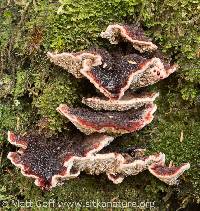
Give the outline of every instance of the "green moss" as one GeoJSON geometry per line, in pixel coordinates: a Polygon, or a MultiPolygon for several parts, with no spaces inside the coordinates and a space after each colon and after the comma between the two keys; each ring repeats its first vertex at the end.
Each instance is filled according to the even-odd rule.
{"type": "Polygon", "coordinates": [[[69,0],[62,0],[60,5],[57,11],[57,14],[52,21],[51,29],[47,33],[51,41],[50,45],[52,49],[63,50],[63,48],[70,50],[80,49],[80,50],[92,45],[97,44],[96,42],[99,38],[99,34],[102,30],[102,26],[105,26],[113,22],[123,22],[124,17],[134,15],[135,7],[141,1],[114,1],[110,0],[106,1],[88,1],[90,0],[76,2],[69,0]]]}
{"type": "Polygon", "coordinates": [[[2,132],[0,135],[1,138],[0,139],[5,141],[5,137],[6,139],[5,132],[6,134],[8,130],[23,131],[27,130],[27,128],[31,121],[33,117],[31,115],[30,107],[27,106],[23,104],[22,106],[21,104],[22,102],[15,100],[14,102],[10,101],[9,103],[2,103],[0,106],[0,117],[1,121],[0,122],[0,127],[2,132]]]}
{"type": "Polygon", "coordinates": [[[181,92],[183,99],[189,100],[194,103],[199,95],[199,90],[198,88],[199,80],[197,75],[200,75],[199,44],[200,46],[199,27],[199,15],[200,9],[198,1],[189,0],[179,1],[168,0],[166,1],[144,1],[144,7],[142,12],[141,12],[145,26],[151,27],[151,31],[149,34],[154,36],[154,38],[162,47],[162,51],[172,56],[173,59],[180,65],[179,74],[179,87],[177,87],[181,92]]]}
{"type": "Polygon", "coordinates": [[[186,190],[180,186],[180,190],[179,194],[187,193],[189,195],[193,195],[195,193],[198,200],[200,199],[198,195],[200,191],[200,183],[199,185],[200,175],[198,169],[200,154],[200,148],[198,144],[198,140],[200,139],[200,131],[199,118],[197,110],[192,109],[187,106],[181,108],[177,107],[173,107],[167,108],[167,105],[164,112],[164,109],[158,111],[157,120],[153,124],[154,126],[150,133],[150,139],[148,147],[150,153],[157,151],[165,152],[167,163],[168,163],[172,160],[174,164],[179,164],[189,162],[191,166],[190,170],[186,172],[182,178],[186,182],[193,184],[186,190]]]}
{"type": "Polygon", "coordinates": [[[38,113],[43,117],[47,117],[49,121],[49,127],[53,130],[60,130],[63,126],[64,117],[63,119],[60,114],[56,111],[56,109],[61,103],[65,103],[69,105],[71,105],[78,101],[77,83],[67,74],[60,74],[58,71],[55,75],[55,73],[50,76],[49,81],[44,87],[42,91],[44,93],[38,97],[34,98],[34,102],[33,103],[38,109],[38,113]]]}
{"type": "Polygon", "coordinates": [[[1,49],[4,49],[9,41],[9,37],[11,34],[11,26],[13,18],[13,15],[11,11],[9,10],[5,10],[2,15],[1,17],[2,19],[1,24],[1,28],[3,32],[2,34],[1,32],[0,45],[1,49]]]}
{"type": "Polygon", "coordinates": [[[198,110],[200,93],[199,88],[200,63],[199,58],[199,19],[200,9],[198,0],[169,0],[165,1],[151,0],[134,0],[78,1],[64,0],[56,1],[52,0],[36,1],[3,1],[0,4],[1,19],[0,26],[1,84],[0,88],[0,130],[4,131],[0,135],[2,157],[1,162],[0,195],[0,199],[24,199],[41,200],[46,201],[52,197],[61,201],[69,200],[73,201],[85,201],[90,199],[128,201],[155,200],[160,209],[165,209],[173,205],[172,209],[183,207],[192,202],[199,202],[200,176],[198,172],[199,148],[199,127],[198,110]],[[153,86],[162,92],[158,102],[158,111],[153,122],[138,133],[121,137],[121,141],[115,142],[112,146],[118,144],[122,148],[135,145],[148,148],[148,153],[159,151],[165,152],[167,161],[173,160],[176,165],[185,162],[191,162],[191,169],[182,178],[181,184],[177,187],[169,187],[147,173],[128,178],[121,185],[114,185],[106,180],[105,176],[94,177],[83,175],[78,179],[67,182],[63,186],[55,188],[49,193],[43,193],[28,179],[23,177],[20,173],[6,158],[8,151],[13,150],[6,140],[6,130],[14,130],[22,133],[38,123],[44,118],[48,119],[47,129],[49,133],[56,133],[67,126],[67,120],[59,115],[54,109],[61,103],[66,103],[70,105],[76,105],[80,103],[80,98],[86,95],[90,89],[87,82],[83,80],[78,81],[61,69],[51,64],[46,56],[46,51],[78,51],[97,45],[103,47],[108,45],[108,41],[101,39],[98,34],[106,28],[108,24],[117,22],[140,23],[145,30],[146,34],[150,36],[172,60],[180,65],[179,70],[167,79],[153,86]],[[179,142],[181,133],[183,134],[183,141],[179,142]]]}
{"type": "MultiPolygon", "coordinates": [[[[0,105],[0,120],[1,118],[0,124],[1,130],[7,130],[9,128],[15,128],[16,123],[16,119],[14,113],[11,108],[10,108],[6,105],[0,105]]],[[[5,137],[1,135],[1,141],[3,141],[5,137]]]]}
{"type": "Polygon", "coordinates": [[[13,95],[14,95],[15,98],[22,96],[24,96],[22,95],[26,92],[27,86],[27,73],[24,71],[22,71],[18,70],[16,74],[16,82],[13,95]]]}
{"type": "Polygon", "coordinates": [[[10,76],[6,74],[2,74],[0,81],[0,99],[3,98],[4,98],[11,92],[13,84],[13,82],[10,76]]]}

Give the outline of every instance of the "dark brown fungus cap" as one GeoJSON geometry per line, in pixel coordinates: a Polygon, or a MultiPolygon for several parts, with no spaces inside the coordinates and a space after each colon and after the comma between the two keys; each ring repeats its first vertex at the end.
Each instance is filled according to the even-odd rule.
{"type": "Polygon", "coordinates": [[[148,92],[139,94],[133,93],[127,93],[119,100],[110,100],[104,97],[100,97],[84,98],[82,99],[82,103],[83,103],[92,108],[96,110],[102,110],[119,111],[123,111],[128,110],[134,108],[136,109],[145,105],[145,104],[152,103],[159,95],[159,93],[146,93],[148,92]]]}
{"type": "Polygon", "coordinates": [[[116,100],[121,98],[124,94],[124,93],[130,86],[134,89],[147,86],[155,83],[167,77],[177,69],[177,65],[164,64],[160,58],[154,57],[150,57],[146,58],[138,54],[131,54],[124,56],[114,55],[116,56],[111,56],[106,50],[102,49],[94,49],[86,52],[70,53],[65,53],[57,54],[48,52],[48,56],[52,62],[62,67],[74,75],[75,77],[80,78],[84,76],[102,93],[110,99],[116,100]]]}
{"type": "Polygon", "coordinates": [[[89,174],[95,174],[106,173],[109,179],[116,184],[122,182],[124,178],[131,175],[135,175],[147,169],[162,181],[170,185],[176,184],[178,178],[185,170],[189,168],[189,164],[184,164],[179,167],[164,167],[165,159],[165,155],[162,153],[158,153],[148,156],[144,156],[144,152],[136,155],[125,153],[112,152],[104,153],[98,153],[101,149],[113,141],[113,137],[97,134],[86,136],[82,133],[70,134],[67,136],[58,136],[49,138],[45,138],[41,136],[32,136],[28,135],[24,136],[18,136],[11,132],[8,132],[8,138],[9,142],[17,146],[20,144],[21,148],[16,152],[10,152],[7,157],[10,159],[13,164],[21,169],[21,173],[25,176],[30,177],[35,179],[35,184],[43,190],[49,190],[57,185],[58,182],[65,179],[70,179],[78,177],[82,170],[89,174]]]}
{"type": "Polygon", "coordinates": [[[21,169],[21,173],[25,176],[30,177],[35,179],[35,184],[43,190],[47,191],[56,186],[60,180],[76,178],[82,170],[90,174],[95,174],[106,173],[109,179],[116,183],[122,182],[124,177],[137,174],[142,171],[148,168],[149,164],[163,162],[165,158],[163,153],[156,154],[146,157],[132,157],[129,155],[117,153],[95,154],[99,151],[113,140],[113,137],[97,134],[86,136],[80,133],[70,135],[66,137],[66,136],[46,138],[46,139],[41,136],[33,136],[27,135],[26,137],[22,136],[18,136],[11,132],[8,132],[8,138],[9,142],[17,146],[22,140],[23,144],[17,152],[10,152],[7,157],[10,159],[13,164],[21,169]]]}
{"type": "Polygon", "coordinates": [[[133,109],[126,111],[122,112],[114,111],[107,111],[103,112],[97,111],[93,111],[92,109],[80,108],[71,108],[64,104],[61,104],[56,110],[69,119],[78,129],[86,134],[90,134],[95,132],[102,133],[106,132],[107,133],[112,133],[119,134],[130,133],[142,129],[146,125],[150,123],[153,119],[153,114],[156,110],[157,106],[152,103],[149,103],[144,106],[137,109],[133,109]]]}
{"type": "MultiPolygon", "coordinates": [[[[146,70],[152,69],[158,71],[163,71],[164,66],[159,58],[153,58],[147,59],[137,54],[132,54],[124,56],[119,57],[111,57],[108,53],[104,53],[102,57],[102,64],[98,66],[94,66],[91,68],[84,68],[79,71],[93,83],[96,88],[107,97],[114,100],[120,99],[124,94],[124,93],[130,86],[133,82],[138,80],[140,78],[145,74],[146,70]]],[[[149,84],[155,83],[159,80],[157,74],[153,72],[151,77],[149,80],[149,84]]],[[[88,60],[83,61],[83,66],[88,66],[88,60]]],[[[144,85],[142,81],[141,87],[148,85],[148,84],[144,85]]]]}
{"type": "Polygon", "coordinates": [[[143,30],[139,27],[135,26],[118,24],[113,24],[115,25],[109,25],[106,30],[106,31],[101,33],[101,37],[103,38],[107,38],[110,42],[112,44],[118,44],[120,40],[123,40],[131,43],[135,49],[141,52],[157,50],[157,46],[151,42],[151,40],[145,36],[143,30]]]}
{"type": "Polygon", "coordinates": [[[70,171],[73,161],[77,157],[88,157],[99,151],[113,140],[113,137],[108,136],[100,134],[95,134],[88,136],[78,132],[76,134],[72,134],[67,137],[53,137],[45,139],[41,136],[37,136],[33,137],[29,136],[24,137],[22,136],[18,136],[11,132],[8,132],[8,140],[10,143],[21,147],[18,152],[10,152],[7,157],[10,159],[13,164],[21,169],[21,173],[25,176],[30,177],[35,179],[35,184],[44,190],[48,190],[57,185],[58,181],[63,178],[71,178],[70,171]]]}
{"type": "Polygon", "coordinates": [[[179,176],[183,174],[186,169],[187,171],[190,167],[190,164],[188,163],[181,164],[181,165],[177,167],[175,166],[170,166],[168,167],[163,164],[164,163],[160,164],[158,163],[154,163],[148,167],[149,170],[151,174],[152,174],[159,179],[164,182],[168,184],[169,185],[174,185],[178,184],[178,180],[177,180],[179,176]]]}

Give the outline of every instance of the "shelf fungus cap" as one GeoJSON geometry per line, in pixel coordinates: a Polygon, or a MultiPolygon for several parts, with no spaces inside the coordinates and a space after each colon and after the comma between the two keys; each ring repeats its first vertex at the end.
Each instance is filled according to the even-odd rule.
{"type": "Polygon", "coordinates": [[[161,153],[157,153],[149,156],[136,158],[129,157],[129,159],[127,159],[127,156],[124,156],[124,162],[119,165],[116,169],[116,170],[111,173],[109,171],[107,174],[108,178],[114,183],[117,184],[121,183],[124,179],[126,177],[132,175],[136,175],[143,171],[147,169],[149,165],[152,165],[152,163],[156,163],[165,162],[165,154],[161,153]]]}
{"type": "MultiPolygon", "coordinates": [[[[149,79],[149,83],[153,83],[159,81],[157,74],[153,71],[156,70],[157,72],[164,69],[164,66],[162,62],[159,58],[146,58],[138,54],[131,54],[124,56],[119,56],[113,57],[107,51],[102,52],[98,55],[101,55],[102,64],[98,66],[94,66],[88,69],[81,69],[80,72],[103,94],[110,99],[116,100],[122,98],[126,90],[130,88],[132,81],[137,81],[144,75],[147,70],[152,69],[153,73],[149,79]]],[[[89,61],[85,61],[82,63],[86,63],[89,61]]],[[[141,88],[145,85],[141,84],[141,88]]]]}
{"type": "Polygon", "coordinates": [[[78,129],[86,134],[90,134],[95,132],[102,133],[106,132],[107,133],[121,134],[134,132],[141,129],[152,121],[154,116],[153,115],[157,108],[155,104],[149,103],[144,106],[137,109],[133,109],[126,111],[122,112],[114,111],[107,111],[103,112],[85,108],[70,108],[65,104],[61,104],[57,109],[57,111],[69,119],[78,129]]]}
{"type": "Polygon", "coordinates": [[[93,66],[100,65],[101,63],[101,59],[100,55],[96,54],[98,53],[93,51],[89,51],[87,52],[69,53],[58,53],[60,54],[48,52],[47,55],[50,59],[50,61],[59,66],[65,69],[70,73],[72,74],[77,78],[81,78],[84,76],[80,73],[80,69],[85,69],[83,68],[90,69],[92,65],[93,66]],[[84,61],[86,60],[89,61],[83,64],[83,62],[84,61]]]}
{"type": "Polygon", "coordinates": [[[159,58],[155,58],[152,65],[151,65],[142,72],[140,73],[136,76],[133,79],[130,86],[133,90],[135,90],[139,88],[144,87],[157,83],[157,82],[166,78],[171,74],[177,70],[179,66],[175,64],[172,65],[168,64],[164,64],[162,60],[159,58]]]}
{"type": "Polygon", "coordinates": [[[23,175],[35,179],[35,184],[43,190],[47,191],[56,186],[61,181],[78,177],[82,170],[89,174],[94,174],[98,175],[105,172],[109,180],[116,184],[121,183],[125,177],[137,174],[147,169],[155,176],[164,182],[170,185],[177,184],[177,178],[186,170],[191,166],[188,164],[183,164],[178,167],[164,167],[165,159],[165,155],[162,153],[157,153],[152,155],[146,156],[142,153],[138,153],[138,149],[134,155],[126,152],[122,153],[118,152],[112,152],[104,153],[98,152],[115,139],[113,137],[95,133],[88,136],[78,132],[69,134],[66,136],[57,136],[49,138],[45,138],[41,136],[17,136],[12,132],[8,132],[8,139],[10,143],[22,147],[16,152],[9,152],[8,157],[14,165],[20,168],[23,175]]]}
{"type": "Polygon", "coordinates": [[[8,132],[8,141],[13,145],[17,146],[18,147],[22,147],[20,148],[26,149],[28,144],[26,139],[17,135],[16,136],[13,132],[9,131],[8,132]]]}
{"type": "Polygon", "coordinates": [[[140,107],[144,106],[145,104],[152,103],[159,95],[159,93],[152,93],[154,92],[149,93],[145,92],[147,93],[142,93],[138,94],[134,93],[127,93],[119,100],[113,100],[107,99],[104,97],[98,97],[84,98],[82,99],[82,103],[96,110],[100,110],[119,111],[123,111],[133,109],[131,108],[137,109],[140,107]]]}
{"type": "Polygon", "coordinates": [[[111,142],[115,138],[100,134],[94,134],[90,136],[86,136],[82,133],[72,134],[66,137],[53,137],[45,139],[41,136],[28,137],[18,136],[12,132],[8,132],[8,140],[10,143],[21,147],[17,152],[9,152],[7,157],[10,159],[13,164],[21,169],[21,173],[25,176],[35,179],[35,184],[44,190],[49,190],[53,187],[55,187],[60,180],[73,178],[75,176],[70,174],[70,170],[73,164],[73,160],[77,157],[89,157],[96,153],[111,142]]]}
{"type": "Polygon", "coordinates": [[[170,166],[168,167],[166,166],[162,163],[154,163],[148,167],[149,170],[151,174],[152,174],[159,179],[169,185],[174,185],[178,184],[178,180],[177,180],[179,176],[181,176],[184,172],[184,171],[189,169],[190,168],[190,164],[188,163],[181,164],[181,165],[177,167],[175,166],[170,166]]]}
{"type": "Polygon", "coordinates": [[[140,28],[136,26],[116,24],[112,24],[114,25],[109,25],[105,31],[106,32],[101,32],[101,37],[103,38],[107,38],[110,42],[112,44],[118,44],[121,39],[131,43],[135,49],[141,52],[141,53],[147,51],[153,51],[157,49],[157,46],[151,42],[151,40],[145,36],[143,30],[140,28]]]}
{"type": "Polygon", "coordinates": [[[108,177],[109,180],[116,184],[121,183],[125,177],[130,176],[136,175],[145,170],[149,168],[147,167],[153,163],[164,162],[166,156],[162,153],[156,153],[156,154],[145,157],[133,157],[126,153],[116,153],[111,152],[109,153],[105,153],[99,154],[99,153],[93,156],[85,158],[76,158],[74,161],[72,169],[74,172],[79,171],[84,171],[89,174],[96,175],[98,175],[102,173],[106,173],[108,177]]]}

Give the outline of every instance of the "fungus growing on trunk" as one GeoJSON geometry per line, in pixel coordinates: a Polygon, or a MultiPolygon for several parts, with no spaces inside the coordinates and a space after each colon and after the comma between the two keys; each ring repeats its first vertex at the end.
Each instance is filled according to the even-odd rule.
{"type": "Polygon", "coordinates": [[[124,177],[131,175],[135,175],[147,168],[154,175],[161,180],[170,185],[177,184],[177,178],[186,170],[191,166],[187,163],[177,167],[165,167],[165,155],[162,153],[146,156],[136,153],[134,155],[127,152],[108,152],[104,153],[98,152],[115,139],[111,136],[100,134],[103,133],[122,134],[134,132],[141,129],[153,120],[153,115],[157,108],[153,102],[159,93],[147,93],[141,92],[138,94],[131,92],[123,93],[131,87],[134,90],[153,84],[167,77],[177,69],[177,65],[171,65],[165,62],[160,54],[155,51],[152,55],[147,53],[142,55],[140,54],[146,51],[153,51],[157,49],[157,46],[153,44],[149,38],[145,37],[144,33],[139,27],[116,24],[114,25],[109,25],[105,32],[101,32],[101,36],[108,39],[112,44],[116,44],[122,40],[130,42],[136,50],[141,51],[138,55],[134,51],[128,54],[117,52],[111,54],[104,49],[95,49],[87,51],[75,53],[62,53],[60,54],[47,52],[47,55],[53,63],[65,69],[77,78],[82,78],[84,75],[106,97],[99,98],[97,97],[87,98],[83,98],[82,102],[92,108],[71,108],[62,103],[56,110],[66,117],[81,131],[86,134],[72,131],[66,135],[60,134],[47,138],[41,134],[29,133],[25,136],[18,136],[11,132],[8,132],[8,141],[12,144],[21,148],[16,152],[9,152],[8,157],[14,165],[20,168],[23,175],[30,177],[35,179],[35,184],[44,190],[49,190],[57,185],[60,180],[73,178],[78,176],[82,170],[90,174],[95,174],[106,173],[109,179],[117,184],[123,181],[124,177]],[[95,111],[91,109],[103,110],[105,111],[95,111]]]}
{"type": "Polygon", "coordinates": [[[168,166],[170,167],[165,166],[162,162],[161,164],[157,163],[155,165],[155,163],[151,165],[148,168],[151,174],[152,174],[159,179],[164,182],[170,185],[176,185],[178,182],[178,177],[184,173],[184,171],[189,169],[190,168],[190,164],[188,163],[181,164],[181,165],[177,167],[175,166],[168,166]]]}
{"type": "Polygon", "coordinates": [[[114,111],[106,111],[104,112],[96,111],[86,108],[70,108],[65,104],[61,104],[56,110],[66,117],[81,131],[88,135],[95,132],[102,133],[106,132],[107,133],[121,134],[130,133],[134,132],[141,129],[146,125],[150,123],[153,119],[153,114],[157,108],[155,104],[149,103],[144,106],[137,109],[133,109],[126,111],[122,112],[114,111]]]}
{"type": "Polygon", "coordinates": [[[48,52],[47,55],[50,59],[50,61],[59,66],[65,69],[70,73],[72,74],[77,78],[81,78],[84,76],[80,73],[80,69],[82,69],[83,67],[83,61],[85,60],[89,60],[91,66],[87,66],[87,64],[86,63],[84,68],[89,68],[93,65],[95,66],[101,64],[101,59],[100,55],[99,55],[94,52],[90,52],[90,51],[88,52],[69,53],[60,53],[60,54],[48,52]]]}
{"type": "Polygon", "coordinates": [[[116,184],[121,183],[125,177],[133,175],[136,175],[145,170],[149,168],[147,167],[153,163],[165,162],[165,155],[161,153],[157,153],[153,155],[147,156],[136,157],[132,156],[127,153],[120,153],[114,152],[116,153],[109,152],[111,153],[101,154],[99,153],[93,156],[89,157],[75,158],[74,161],[73,165],[71,169],[72,172],[76,172],[76,175],[79,175],[81,171],[85,171],[86,173],[94,175],[98,175],[102,173],[106,173],[108,177],[109,180],[116,184]]]}
{"type": "Polygon", "coordinates": [[[44,190],[48,190],[56,186],[59,179],[70,177],[69,173],[74,157],[88,157],[97,152],[107,145],[112,141],[113,141],[113,137],[108,136],[100,134],[93,134],[90,136],[86,136],[80,133],[73,134],[73,133],[67,136],[61,136],[57,137],[45,138],[41,135],[37,136],[36,135],[32,136],[30,135],[25,137],[16,135],[12,132],[8,132],[8,140],[11,144],[22,147],[16,152],[10,152],[7,157],[10,159],[13,164],[21,169],[21,173],[25,176],[30,177],[35,179],[35,184],[44,190]]]}
{"type": "Polygon", "coordinates": [[[85,76],[100,92],[110,99],[116,100],[122,98],[126,90],[130,88],[136,89],[150,85],[155,83],[167,77],[177,69],[177,65],[171,65],[163,63],[162,59],[153,56],[147,58],[136,53],[130,54],[124,56],[119,54],[111,55],[104,49],[94,49],[87,52],[71,53],[64,53],[58,54],[48,53],[48,55],[53,62],[58,65],[63,67],[78,78],[85,76]]]}
{"type": "MultiPolygon", "coordinates": [[[[122,98],[126,90],[130,88],[130,86],[138,88],[150,85],[155,83],[160,80],[166,78],[173,71],[176,69],[170,69],[166,71],[162,62],[159,58],[155,58],[147,59],[137,54],[131,54],[125,56],[117,57],[113,57],[109,56],[109,57],[102,56],[102,64],[98,66],[92,66],[92,68],[84,68],[79,71],[102,93],[110,99],[116,100],[122,98]]],[[[88,66],[90,61],[86,60],[83,62],[84,66],[88,66]]]]}
{"type": "Polygon", "coordinates": [[[121,183],[125,177],[137,174],[147,169],[155,176],[162,181],[170,185],[174,185],[177,184],[177,178],[186,170],[191,166],[188,164],[183,164],[179,167],[165,167],[165,155],[162,153],[158,153],[148,156],[144,156],[144,149],[133,149],[134,153],[124,152],[125,153],[117,152],[111,152],[107,151],[106,153],[101,152],[101,150],[112,142],[114,138],[110,136],[102,135],[97,133],[87,136],[77,131],[64,136],[63,134],[49,138],[45,138],[42,134],[38,135],[34,135],[18,136],[9,131],[8,134],[8,141],[12,144],[21,148],[16,152],[9,152],[8,157],[14,165],[20,168],[23,175],[35,179],[35,185],[39,186],[42,189],[47,191],[56,186],[61,181],[78,177],[82,170],[89,174],[98,175],[102,173],[106,173],[109,180],[116,184],[121,183]]]}
{"type": "Polygon", "coordinates": [[[34,135],[18,136],[11,132],[8,132],[8,141],[14,145],[21,147],[17,152],[9,152],[8,157],[14,165],[20,168],[22,175],[35,179],[35,185],[39,186],[42,189],[47,191],[56,186],[59,182],[77,177],[80,175],[81,171],[84,171],[89,174],[98,175],[105,172],[109,180],[116,184],[121,183],[125,177],[137,174],[147,169],[155,176],[164,182],[170,185],[174,185],[177,184],[177,179],[183,172],[189,168],[189,164],[183,164],[179,167],[165,167],[165,155],[162,153],[158,153],[148,156],[144,156],[144,149],[134,149],[135,154],[126,152],[122,153],[118,152],[111,152],[103,153],[99,152],[115,138],[108,136],[99,134],[95,134],[87,136],[77,131],[76,133],[72,133],[65,136],[62,135],[49,138],[45,138],[41,135],[34,135]]]}
{"type": "Polygon", "coordinates": [[[96,110],[102,110],[119,111],[123,111],[128,110],[133,108],[136,109],[145,105],[146,104],[153,103],[153,102],[159,95],[159,93],[150,93],[144,92],[146,93],[135,94],[137,93],[128,93],[125,95],[119,100],[111,100],[104,98],[106,97],[101,97],[83,98],[81,102],[92,108],[96,110]]]}
{"type": "Polygon", "coordinates": [[[142,53],[143,52],[148,51],[152,51],[157,49],[157,46],[150,41],[152,40],[148,38],[144,35],[144,31],[141,28],[136,26],[118,24],[114,24],[108,26],[105,32],[101,32],[101,37],[103,38],[107,38],[110,42],[112,44],[117,44],[121,41],[120,40],[126,41],[131,43],[134,48],[142,53]]]}

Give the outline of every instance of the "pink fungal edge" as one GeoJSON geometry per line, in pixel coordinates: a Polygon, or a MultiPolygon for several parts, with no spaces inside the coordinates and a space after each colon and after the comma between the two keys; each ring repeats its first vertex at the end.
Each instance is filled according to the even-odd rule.
{"type": "MultiPolygon", "coordinates": [[[[134,160],[133,162],[127,163],[123,163],[119,166],[120,170],[118,170],[117,175],[115,172],[107,174],[108,178],[115,184],[119,184],[120,183],[124,180],[124,178],[130,175],[136,175],[145,170],[149,168],[147,167],[150,165],[152,165],[152,163],[164,163],[165,161],[165,154],[161,153],[157,153],[153,155],[152,155],[139,159],[134,160]],[[140,169],[137,168],[140,166],[140,169]],[[133,171],[135,168],[135,172],[133,171]]],[[[125,159],[124,161],[126,161],[125,159]]]]}
{"type": "Polygon", "coordinates": [[[113,100],[121,99],[124,95],[125,91],[130,87],[134,77],[143,72],[150,66],[156,62],[160,64],[163,69],[164,67],[160,59],[158,58],[152,58],[143,63],[140,67],[136,72],[132,72],[129,76],[125,86],[123,87],[121,87],[120,92],[117,98],[112,96],[112,93],[111,93],[103,87],[97,82],[99,81],[95,80],[95,76],[94,76],[90,74],[91,68],[88,68],[88,63],[90,61],[86,60],[83,63],[83,67],[80,71],[82,74],[83,75],[102,93],[107,97],[110,99],[115,99],[113,100]]]}
{"type": "Polygon", "coordinates": [[[13,133],[14,132],[8,131],[8,141],[13,145],[17,146],[18,147],[22,147],[20,148],[26,149],[27,145],[27,141],[22,139],[19,139],[21,138],[13,133]]]}
{"type": "MultiPolygon", "coordinates": [[[[20,137],[15,135],[12,131],[8,131],[8,141],[12,144],[18,147],[22,147],[16,152],[9,152],[7,156],[7,157],[11,162],[12,164],[21,169],[21,172],[24,176],[35,179],[35,185],[41,188],[42,190],[47,191],[51,190],[52,188],[56,186],[60,179],[66,179],[64,180],[70,179],[76,177],[81,173],[77,171],[77,174],[70,174],[70,169],[72,168],[74,159],[76,158],[80,158],[76,156],[69,156],[68,154],[64,160],[64,165],[62,166],[67,168],[60,173],[52,176],[51,181],[49,186],[44,186],[45,182],[45,179],[33,173],[29,166],[20,163],[21,159],[20,155],[22,155],[27,147],[27,144],[27,142],[23,140],[23,141],[26,145],[22,144],[21,145],[20,137]]],[[[95,146],[95,148],[87,152],[85,152],[85,156],[92,156],[92,155],[100,150],[114,140],[114,138],[110,136],[102,135],[101,137],[104,141],[100,141],[98,145],[95,146]]]]}
{"type": "MultiPolygon", "coordinates": [[[[105,31],[106,32],[101,32],[100,36],[103,38],[107,38],[110,42],[112,44],[118,44],[119,41],[116,39],[115,34],[116,34],[115,30],[119,30],[117,33],[117,35],[118,37],[120,33],[120,36],[129,42],[132,43],[133,47],[137,50],[141,52],[149,51],[153,51],[157,49],[157,48],[158,47],[149,40],[148,42],[146,36],[144,40],[141,40],[137,39],[137,35],[135,38],[130,34],[132,33],[128,26],[126,25],[112,24],[114,25],[109,25],[105,31]],[[144,49],[143,49],[139,46],[148,46],[144,49]]],[[[141,36],[144,37],[144,34],[141,36]]]]}
{"type": "Polygon", "coordinates": [[[76,115],[70,114],[70,109],[72,109],[65,104],[60,104],[58,108],[56,110],[62,115],[66,117],[79,129],[83,132],[88,135],[95,132],[101,133],[110,131],[121,134],[134,132],[141,129],[152,121],[154,117],[153,115],[156,110],[157,110],[157,106],[155,104],[151,103],[150,103],[146,105],[145,109],[145,113],[142,119],[139,120],[134,122],[133,125],[137,125],[138,123],[138,126],[131,131],[127,129],[127,130],[124,129],[120,130],[120,128],[115,128],[114,126],[110,127],[101,127],[101,129],[96,129],[90,125],[89,127],[88,124],[90,123],[84,125],[81,121],[76,115]]]}
{"type": "Polygon", "coordinates": [[[169,185],[176,185],[178,184],[178,180],[177,180],[179,176],[181,176],[184,172],[190,168],[190,164],[188,163],[184,163],[177,167],[173,166],[169,166],[169,167],[164,165],[164,163],[154,163],[148,167],[149,172],[162,181],[169,185]]]}
{"type": "MultiPolygon", "coordinates": [[[[56,175],[52,176],[50,184],[50,186],[44,186],[45,181],[44,180],[43,178],[36,175],[37,174],[30,173],[31,171],[28,166],[21,164],[20,165],[20,160],[19,151],[17,152],[9,152],[7,156],[7,157],[11,162],[12,164],[21,169],[21,171],[22,175],[30,178],[35,179],[35,185],[39,187],[43,190],[48,191],[50,190],[57,185],[59,179],[64,178],[70,178],[70,175],[68,174],[69,170],[67,169],[61,173],[56,175]]],[[[70,159],[65,162],[69,163],[71,163],[70,162],[72,158],[68,158],[70,159]]],[[[20,154],[22,154],[21,152],[20,154]]]]}

